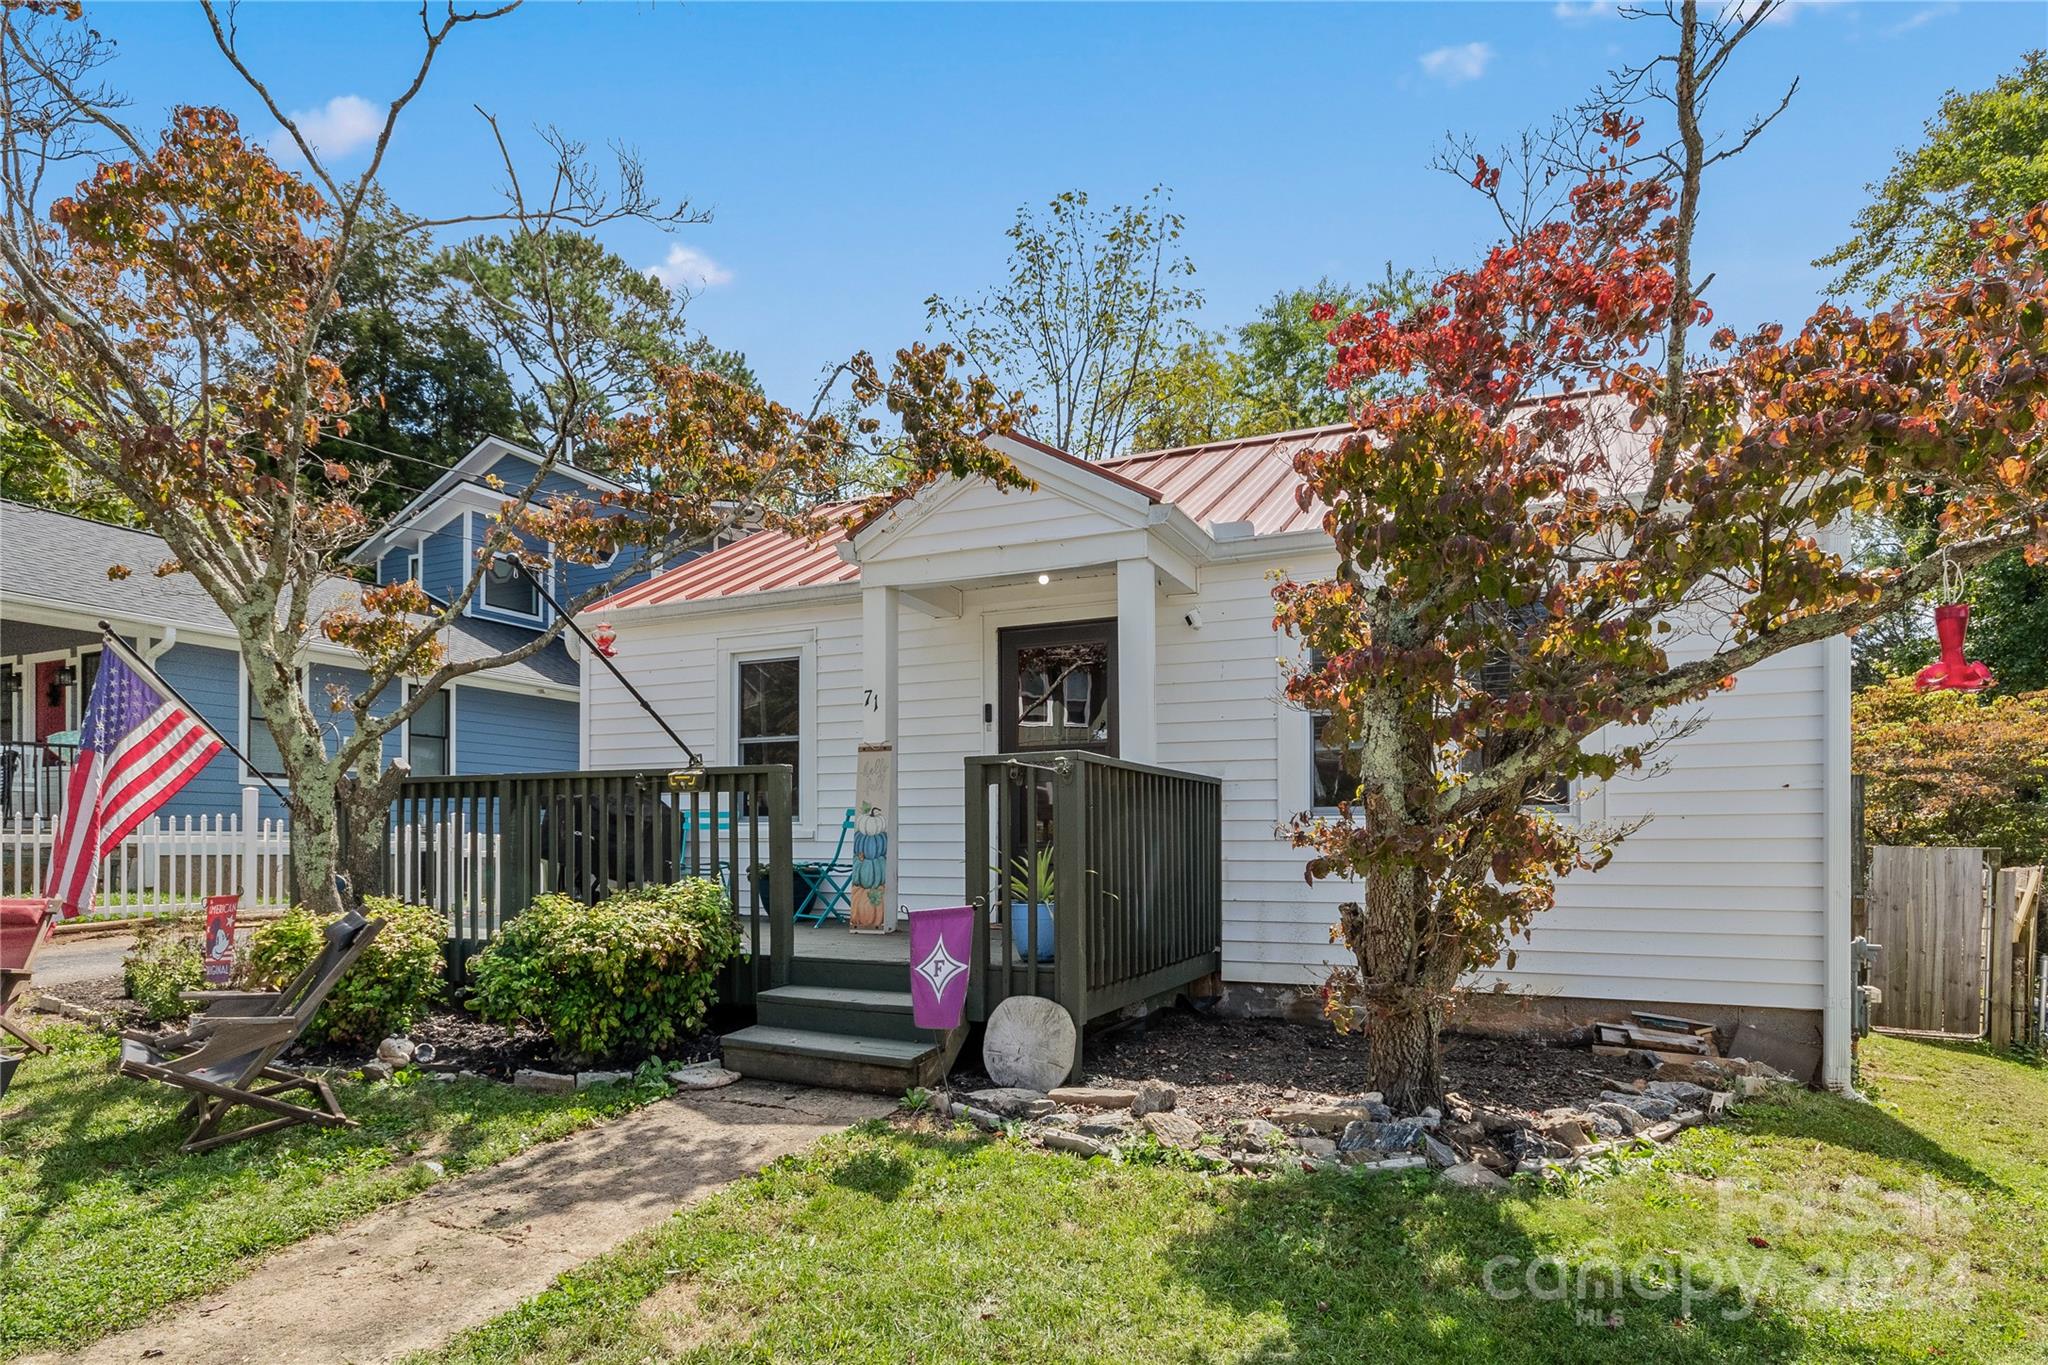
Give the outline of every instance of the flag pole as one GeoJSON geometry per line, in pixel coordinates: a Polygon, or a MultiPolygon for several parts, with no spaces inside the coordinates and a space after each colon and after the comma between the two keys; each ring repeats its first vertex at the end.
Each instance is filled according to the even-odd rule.
{"type": "Polygon", "coordinates": [[[161,676],[156,669],[117,636],[108,621],[101,619],[98,623],[106,646],[117,650],[126,660],[139,669],[219,741],[223,748],[239,760],[244,768],[271,790],[289,808],[292,798],[269,777],[256,768],[239,748],[228,740],[206,717],[161,676]]]}

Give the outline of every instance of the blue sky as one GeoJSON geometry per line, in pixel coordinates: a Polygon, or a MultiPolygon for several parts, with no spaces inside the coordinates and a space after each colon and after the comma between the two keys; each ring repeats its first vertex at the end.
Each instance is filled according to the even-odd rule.
{"type": "MultiPolygon", "coordinates": [[[[476,105],[496,113],[538,165],[531,128],[549,123],[598,147],[621,140],[643,152],[653,186],[715,211],[715,221],[668,237],[635,224],[608,236],[636,264],[669,262],[705,282],[690,315],[718,344],[744,349],[775,396],[799,398],[823,366],[862,346],[883,353],[924,334],[925,297],[974,291],[1001,275],[1007,227],[1019,205],[1079,187],[1103,204],[1135,198],[1156,182],[1172,186],[1213,328],[1235,325],[1277,290],[1328,276],[1367,281],[1388,261],[1423,268],[1468,262],[1495,234],[1479,198],[1427,165],[1447,129],[1500,139],[1574,101],[1612,65],[1644,54],[1665,29],[1615,18],[1610,5],[972,6],[534,4],[504,20],[458,31],[402,126],[384,180],[398,202],[425,215],[473,209],[488,201],[500,178],[476,105]]],[[[1748,154],[1716,171],[1699,251],[1719,318],[1738,324],[1804,318],[1826,281],[1808,262],[1840,241],[1870,182],[1918,132],[1946,88],[1980,88],[2048,38],[2048,7],[1928,2],[1798,4],[1750,40],[1716,94],[1716,121],[1732,126],[1802,79],[1791,109],[1748,154]]],[[[344,147],[362,119],[355,100],[381,104],[404,82],[418,49],[417,18],[400,5],[300,4],[244,7],[243,49],[287,109],[317,111],[344,147]]],[[[275,128],[217,53],[196,7],[133,4],[88,7],[91,20],[122,45],[112,76],[152,126],[173,102],[222,103],[259,136],[275,128]]],[[[337,170],[359,168],[363,152],[341,151],[337,170]]]]}

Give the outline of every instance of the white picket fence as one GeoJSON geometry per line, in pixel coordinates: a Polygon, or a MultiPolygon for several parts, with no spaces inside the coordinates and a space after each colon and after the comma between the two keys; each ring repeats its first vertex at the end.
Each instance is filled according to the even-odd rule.
{"type": "MultiPolygon", "coordinates": [[[[286,820],[261,817],[257,788],[243,787],[240,812],[149,818],[103,859],[94,913],[176,913],[200,909],[206,897],[241,893],[243,908],[286,905],[289,900],[289,832],[286,820]]],[[[44,894],[62,813],[12,813],[0,818],[0,896],[32,896],[44,894]]]]}

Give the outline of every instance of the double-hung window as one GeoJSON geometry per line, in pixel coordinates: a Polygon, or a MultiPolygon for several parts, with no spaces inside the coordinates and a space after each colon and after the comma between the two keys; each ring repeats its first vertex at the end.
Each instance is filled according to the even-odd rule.
{"type": "MultiPolygon", "coordinates": [[[[1310,711],[1309,721],[1311,809],[1321,813],[1333,813],[1341,802],[1355,799],[1358,779],[1347,767],[1342,748],[1328,740],[1325,733],[1333,718],[1327,711],[1310,711]]],[[[1325,658],[1320,650],[1311,650],[1308,665],[1310,671],[1319,671],[1325,658]]]]}
{"type": "Polygon", "coordinates": [[[797,775],[801,772],[801,656],[782,656],[737,660],[737,719],[736,754],[741,765],[788,764],[792,771],[792,798],[796,796],[797,775]]]}
{"type": "Polygon", "coordinates": [[[452,693],[444,687],[425,700],[407,721],[407,750],[411,773],[416,776],[445,776],[451,771],[452,751],[452,693]]]}
{"type": "MultiPolygon", "coordinates": [[[[264,709],[251,680],[245,683],[245,709],[246,723],[243,747],[252,773],[273,778],[285,777],[285,769],[277,741],[267,722],[264,709]]],[[[303,673],[296,678],[303,687],[303,673]]]]}

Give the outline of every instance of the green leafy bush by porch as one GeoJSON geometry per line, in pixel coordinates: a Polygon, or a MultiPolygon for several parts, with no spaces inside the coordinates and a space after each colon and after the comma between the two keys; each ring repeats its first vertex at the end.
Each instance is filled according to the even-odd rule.
{"type": "Polygon", "coordinates": [[[700,1028],[716,993],[718,972],[739,954],[741,937],[723,886],[702,878],[617,893],[592,907],[558,894],[542,896],[517,917],[471,963],[471,1008],[488,1021],[509,1027],[522,1022],[546,1031],[564,1053],[586,1058],[659,1052],[700,1028]]]}
{"type": "MultiPolygon", "coordinates": [[[[433,908],[372,897],[365,902],[365,914],[385,922],[380,931],[337,984],[313,1020],[306,1036],[314,1041],[373,1044],[387,1035],[401,1033],[430,1010],[440,994],[445,926],[441,913],[433,908]]],[[[294,907],[281,917],[257,928],[251,936],[246,971],[252,987],[278,989],[296,977],[322,951],[325,919],[302,907],[294,907]]]]}
{"type": "Polygon", "coordinates": [[[149,1022],[179,1021],[189,1016],[191,1005],[180,997],[183,991],[201,989],[204,981],[202,939],[195,926],[174,920],[146,925],[138,931],[136,942],[123,959],[122,970],[125,993],[140,1006],[149,1022]]]}

